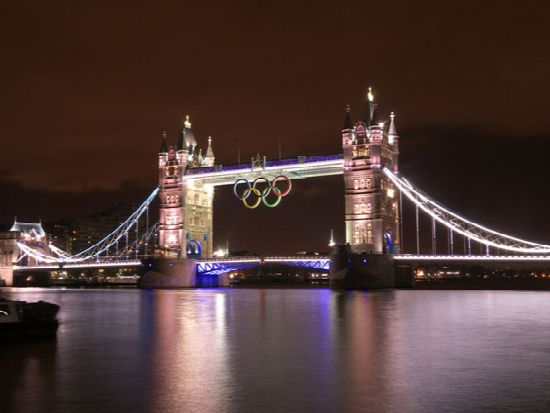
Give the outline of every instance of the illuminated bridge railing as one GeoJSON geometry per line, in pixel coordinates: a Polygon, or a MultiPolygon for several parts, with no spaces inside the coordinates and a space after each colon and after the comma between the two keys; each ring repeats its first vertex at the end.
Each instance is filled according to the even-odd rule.
{"type": "MultiPolygon", "coordinates": [[[[292,165],[297,165],[306,163],[308,164],[320,162],[335,161],[343,159],[343,154],[332,154],[330,155],[308,156],[299,156],[294,158],[290,158],[278,160],[268,160],[263,164],[266,168],[275,167],[282,167],[292,165]]],[[[233,165],[218,165],[211,167],[193,168],[186,172],[190,175],[195,175],[206,174],[216,172],[221,172],[245,170],[249,170],[251,167],[251,162],[233,165]]]]}
{"type": "Polygon", "coordinates": [[[307,268],[322,271],[329,271],[330,267],[330,258],[326,257],[312,256],[284,256],[280,257],[254,257],[227,259],[223,258],[199,261],[196,266],[196,275],[218,275],[234,271],[257,267],[264,264],[280,264],[295,267],[307,268]]]}
{"type": "Polygon", "coordinates": [[[137,267],[142,266],[142,261],[138,259],[133,260],[125,260],[93,261],[85,262],[67,263],[56,263],[44,264],[29,266],[15,266],[13,267],[15,271],[22,270],[50,270],[73,269],[99,268],[120,267],[137,267]]]}
{"type": "Polygon", "coordinates": [[[474,261],[481,262],[499,261],[514,262],[550,262],[550,256],[546,256],[538,255],[540,256],[524,255],[481,255],[413,255],[404,254],[400,255],[395,255],[393,259],[400,261],[420,262],[429,261],[465,262],[470,262],[474,261]]]}

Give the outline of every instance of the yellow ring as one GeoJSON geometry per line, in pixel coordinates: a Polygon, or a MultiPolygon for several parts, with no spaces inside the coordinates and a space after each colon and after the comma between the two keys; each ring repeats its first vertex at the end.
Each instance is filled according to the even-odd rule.
{"type": "Polygon", "coordinates": [[[254,209],[258,207],[262,199],[260,191],[256,188],[252,187],[253,188],[246,188],[244,192],[243,193],[243,197],[242,201],[245,207],[249,209],[254,209]],[[256,202],[252,204],[251,205],[247,203],[247,199],[251,191],[252,192],[258,197],[256,202]]]}

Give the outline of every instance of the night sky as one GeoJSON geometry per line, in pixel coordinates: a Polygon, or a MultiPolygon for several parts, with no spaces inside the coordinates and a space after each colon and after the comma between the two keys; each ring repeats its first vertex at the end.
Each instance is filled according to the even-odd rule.
{"type": "MultiPolygon", "coordinates": [[[[358,119],[363,108],[366,86],[373,85],[382,113],[394,111],[401,140],[401,172],[423,190],[457,212],[503,232],[550,244],[548,157],[550,153],[550,29],[547,10],[531,2],[461,2],[311,1],[167,2],[123,1],[9,1],[0,3],[0,181],[0,223],[8,226],[16,214],[21,221],[51,220],[66,217],[80,217],[106,209],[120,201],[139,202],[157,185],[157,153],[163,129],[173,143],[187,113],[202,147],[211,134],[218,164],[236,163],[238,145],[244,160],[257,153],[277,158],[279,138],[284,156],[339,153],[345,104],[352,104],[352,114],[358,119]]],[[[342,177],[331,177],[297,182],[294,191],[274,210],[245,210],[226,187],[215,192],[215,244],[229,242],[232,249],[249,249],[264,253],[292,253],[298,250],[325,250],[331,227],[340,243],[344,240],[342,177]]],[[[412,221],[405,210],[405,238],[412,248],[412,221]]]]}

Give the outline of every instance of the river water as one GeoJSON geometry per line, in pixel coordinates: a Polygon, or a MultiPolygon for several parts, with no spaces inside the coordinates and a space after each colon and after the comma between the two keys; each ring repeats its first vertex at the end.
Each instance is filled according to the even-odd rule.
{"type": "Polygon", "coordinates": [[[61,305],[58,339],[53,342],[12,345],[0,344],[0,412],[439,412],[550,412],[550,292],[498,291],[445,291],[393,290],[370,292],[338,292],[327,289],[205,289],[162,291],[116,290],[2,289],[3,297],[30,301],[45,300],[61,305]]]}

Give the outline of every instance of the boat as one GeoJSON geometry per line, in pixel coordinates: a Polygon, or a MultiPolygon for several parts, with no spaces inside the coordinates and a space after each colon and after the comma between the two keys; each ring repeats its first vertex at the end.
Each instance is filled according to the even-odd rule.
{"type": "Polygon", "coordinates": [[[56,304],[40,301],[34,303],[30,303],[23,301],[13,301],[0,298],[0,342],[11,340],[19,340],[48,339],[55,338],[59,324],[56,317],[60,307],[56,304]]]}

